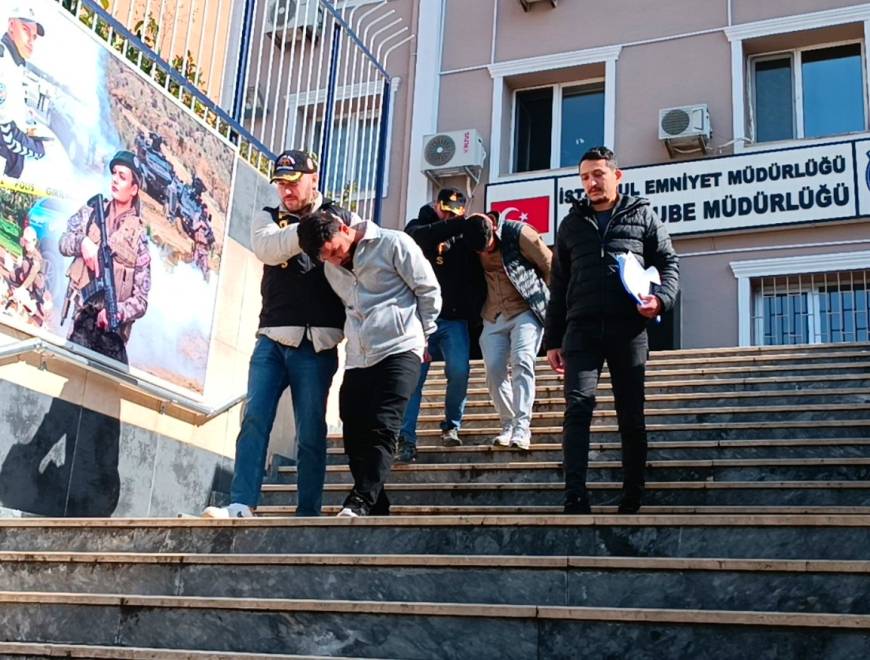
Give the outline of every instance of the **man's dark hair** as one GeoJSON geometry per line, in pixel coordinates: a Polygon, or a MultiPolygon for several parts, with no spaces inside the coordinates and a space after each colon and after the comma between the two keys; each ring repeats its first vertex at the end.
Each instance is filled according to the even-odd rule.
{"type": "Polygon", "coordinates": [[[598,146],[590,149],[583,154],[578,164],[587,161],[605,160],[609,168],[613,170],[619,169],[616,157],[613,151],[604,146],[598,146]]]}
{"type": "Polygon", "coordinates": [[[343,223],[341,219],[325,210],[319,210],[305,216],[300,220],[298,230],[298,238],[301,249],[313,260],[319,260],[321,250],[326,242],[332,239],[339,230],[339,226],[343,223]]]}
{"type": "Polygon", "coordinates": [[[476,213],[468,217],[467,221],[467,229],[463,232],[463,237],[468,247],[472,250],[478,252],[484,251],[492,238],[493,233],[492,224],[486,214],[476,213]]]}

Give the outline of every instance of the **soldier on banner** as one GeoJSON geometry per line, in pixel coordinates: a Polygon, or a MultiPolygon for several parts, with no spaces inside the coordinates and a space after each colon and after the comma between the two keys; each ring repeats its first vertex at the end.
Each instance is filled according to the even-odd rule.
{"type": "Polygon", "coordinates": [[[24,82],[26,60],[31,57],[35,42],[45,34],[44,27],[37,19],[33,8],[27,3],[13,4],[9,15],[7,31],[0,40],[0,155],[5,159],[4,174],[12,178],[21,178],[26,158],[40,159],[46,154],[42,138],[35,136],[35,121],[31,110],[26,106],[24,82]]]}
{"type": "Polygon", "coordinates": [[[141,216],[139,193],[141,174],[134,154],[129,151],[118,151],[110,162],[111,182],[111,199],[106,203],[99,197],[100,204],[88,204],[69,219],[67,229],[59,238],[59,252],[74,259],[68,270],[69,283],[61,321],[72,311],[73,325],[69,340],[128,364],[126,348],[134,322],[146,313],[151,283],[150,256],[146,231],[141,216]],[[100,214],[104,218],[107,237],[100,229],[100,214]],[[101,252],[104,239],[111,250],[101,252]],[[110,254],[107,268],[101,255],[110,254]],[[109,317],[111,308],[116,308],[115,319],[109,317]]]}

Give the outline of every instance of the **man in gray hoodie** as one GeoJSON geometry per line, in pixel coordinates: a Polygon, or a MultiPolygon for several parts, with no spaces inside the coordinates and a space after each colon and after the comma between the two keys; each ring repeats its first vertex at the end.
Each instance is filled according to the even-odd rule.
{"type": "Polygon", "coordinates": [[[355,483],[338,516],[345,517],[389,514],[389,502],[384,490],[384,483],[390,471],[406,406],[417,382],[428,336],[435,332],[441,305],[440,288],[431,266],[414,240],[405,233],[381,228],[372,222],[365,222],[351,227],[326,209],[303,218],[298,229],[299,244],[309,257],[323,261],[326,279],[346,308],[345,332],[347,340],[345,372],[339,396],[345,449],[355,483]]]}

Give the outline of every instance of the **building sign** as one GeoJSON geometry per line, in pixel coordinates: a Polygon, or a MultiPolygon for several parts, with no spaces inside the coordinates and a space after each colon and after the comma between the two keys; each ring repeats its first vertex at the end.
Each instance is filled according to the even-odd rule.
{"type": "MultiPolygon", "coordinates": [[[[870,139],[803,147],[625,169],[621,193],[648,198],[672,235],[688,234],[852,218],[870,214],[870,139]]],[[[519,220],[529,189],[544,197],[547,186],[552,188],[548,196],[553,215],[548,219],[536,217],[534,221],[547,225],[552,232],[569,211],[572,201],[583,196],[582,186],[577,174],[487,185],[486,206],[498,210],[508,207],[510,219],[519,220]]]]}

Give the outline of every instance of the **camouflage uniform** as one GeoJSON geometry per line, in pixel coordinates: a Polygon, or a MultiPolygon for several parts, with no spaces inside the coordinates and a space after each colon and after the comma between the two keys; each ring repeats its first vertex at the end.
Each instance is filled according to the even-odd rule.
{"type": "Polygon", "coordinates": [[[117,334],[97,328],[96,317],[105,304],[99,297],[84,303],[81,290],[94,279],[94,272],[87,267],[81,254],[82,239],[86,236],[98,246],[101,238],[91,207],[85,206],[69,219],[67,229],[60,237],[59,250],[62,255],[75,257],[67,272],[71,285],[74,324],[69,339],[74,342],[127,363],[125,345],[129,339],[133,323],[145,314],[148,304],[148,294],[151,286],[150,257],[145,227],[135,207],[118,215],[114,212],[114,203],[109,202],[105,209],[107,226],[111,229],[108,239],[113,254],[114,274],[118,308],[121,318],[117,334]]]}

